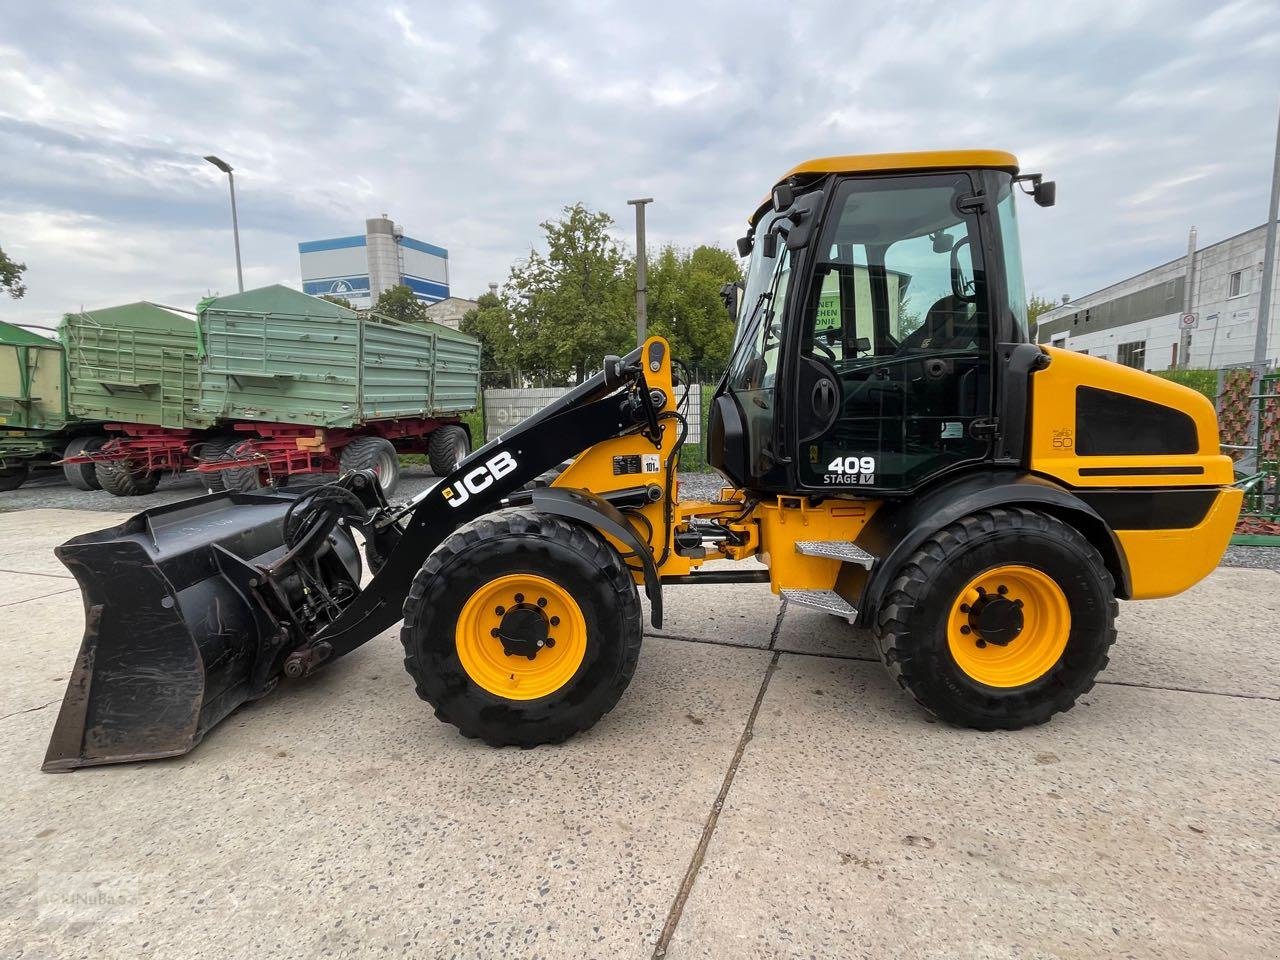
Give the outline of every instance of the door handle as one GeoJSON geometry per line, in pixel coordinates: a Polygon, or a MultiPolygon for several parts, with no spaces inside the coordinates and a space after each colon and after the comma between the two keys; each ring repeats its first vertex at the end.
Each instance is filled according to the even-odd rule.
{"type": "Polygon", "coordinates": [[[817,381],[814,386],[812,393],[812,407],[816,417],[822,420],[829,419],[835,409],[836,393],[834,384],[828,379],[824,378],[817,381]]]}

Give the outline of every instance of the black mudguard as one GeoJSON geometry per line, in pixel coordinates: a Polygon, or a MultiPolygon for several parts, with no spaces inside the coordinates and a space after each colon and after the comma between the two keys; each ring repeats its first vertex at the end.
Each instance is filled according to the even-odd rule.
{"type": "Polygon", "coordinates": [[[539,512],[561,516],[578,523],[592,527],[626,545],[640,559],[644,573],[645,591],[650,601],[652,626],[660,629],[663,617],[661,583],[649,546],[643,543],[618,509],[601,497],[581,489],[547,487],[531,490],[531,505],[539,512]]]}
{"type": "Polygon", "coordinates": [[[878,559],[868,577],[858,604],[858,625],[872,626],[876,612],[899,568],[929,536],[946,525],[975,512],[993,507],[1018,505],[1042,509],[1079,529],[1099,550],[1115,582],[1117,595],[1122,599],[1130,596],[1130,577],[1123,550],[1110,527],[1096,511],[1068,489],[1039,476],[1008,470],[981,470],[950,481],[907,500],[886,502],[878,511],[855,542],[878,559]]]}

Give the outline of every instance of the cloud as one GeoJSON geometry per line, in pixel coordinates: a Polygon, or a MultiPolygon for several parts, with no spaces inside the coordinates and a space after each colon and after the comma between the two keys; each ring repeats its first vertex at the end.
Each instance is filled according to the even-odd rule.
{"type": "Polygon", "coordinates": [[[655,196],[648,215],[651,242],[731,244],[775,177],[808,156],[955,146],[991,146],[1012,150],[1059,182],[1060,206],[1046,211],[1027,205],[1022,220],[1029,285],[1040,292],[1080,294],[1181,254],[1192,221],[1206,243],[1264,220],[1280,61],[1280,8],[1247,0],[1206,11],[1201,3],[954,4],[923,2],[868,8],[841,2],[802,5],[566,2],[420,4],[265,3],[88,5],[57,1],[14,6],[0,48],[0,246],[30,265],[28,299],[0,304],[0,317],[39,320],[69,309],[147,297],[185,304],[233,282],[225,178],[199,158],[215,152],[235,165],[247,283],[298,282],[297,241],[357,232],[366,217],[389,212],[413,235],[449,247],[454,291],[474,296],[539,240],[538,222],[579,199],[616,216],[620,237],[629,234],[628,197],[655,196]]]}

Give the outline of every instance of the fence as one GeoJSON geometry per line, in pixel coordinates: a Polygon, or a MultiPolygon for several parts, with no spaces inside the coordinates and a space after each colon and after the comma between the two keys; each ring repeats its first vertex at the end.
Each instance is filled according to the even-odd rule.
{"type": "MultiPolygon", "coordinates": [[[[534,414],[572,389],[572,387],[525,387],[521,388],[489,388],[484,390],[483,409],[486,441],[491,440],[534,414]]],[[[688,402],[684,404],[683,387],[677,387],[677,399],[682,402],[683,412],[689,425],[681,457],[681,469],[687,471],[700,471],[706,469],[702,446],[709,403],[715,385],[695,383],[689,386],[688,402]]]]}
{"type": "MultiPolygon", "coordinates": [[[[533,387],[514,389],[489,389],[484,391],[484,404],[486,440],[491,440],[539,411],[552,402],[570,391],[572,387],[533,387]]],[[[686,444],[700,444],[703,436],[702,396],[703,384],[692,384],[689,389],[689,398],[684,413],[688,421],[686,444]]],[[[683,400],[682,388],[677,387],[677,398],[683,400]]]]}

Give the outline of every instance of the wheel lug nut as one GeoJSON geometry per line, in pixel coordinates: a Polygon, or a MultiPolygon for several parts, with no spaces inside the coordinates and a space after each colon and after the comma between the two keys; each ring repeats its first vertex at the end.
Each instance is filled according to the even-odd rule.
{"type": "Polygon", "coordinates": [[[960,632],[965,635],[972,633],[971,628],[967,625],[962,625],[960,628],[960,632]]]}
{"type": "Polygon", "coordinates": [[[541,608],[547,606],[547,599],[544,597],[539,597],[537,601],[537,605],[541,608]]]}
{"type": "Polygon", "coordinates": [[[998,585],[998,592],[1001,596],[1008,594],[1008,589],[1006,585],[998,585]]]}
{"type": "Polygon", "coordinates": [[[494,627],[496,628],[492,628],[490,632],[492,637],[496,638],[500,636],[500,632],[498,628],[494,627]]]}
{"type": "Polygon", "coordinates": [[[496,615],[501,616],[505,614],[505,608],[500,605],[496,607],[495,612],[496,615]]]}
{"type": "Polygon", "coordinates": [[[553,626],[558,626],[560,622],[560,618],[557,616],[552,616],[550,619],[550,624],[553,626]]]}
{"type": "Polygon", "coordinates": [[[548,637],[545,642],[546,647],[550,648],[555,646],[556,642],[554,638],[548,637]]]}
{"type": "Polygon", "coordinates": [[[517,593],[514,595],[514,599],[517,604],[524,602],[524,595],[521,593],[517,593]]]}
{"type": "Polygon", "coordinates": [[[985,648],[987,644],[985,640],[979,639],[976,642],[976,646],[979,648],[985,648]]]}
{"type": "Polygon", "coordinates": [[[971,608],[969,604],[963,603],[960,607],[960,611],[964,613],[970,612],[971,608]]]}
{"type": "Polygon", "coordinates": [[[1015,599],[1013,602],[1016,607],[1021,608],[1023,605],[1023,601],[1020,599],[1015,599]]]}
{"type": "Polygon", "coordinates": [[[546,641],[540,640],[538,641],[537,642],[537,646],[540,648],[544,646],[546,641]]]}

